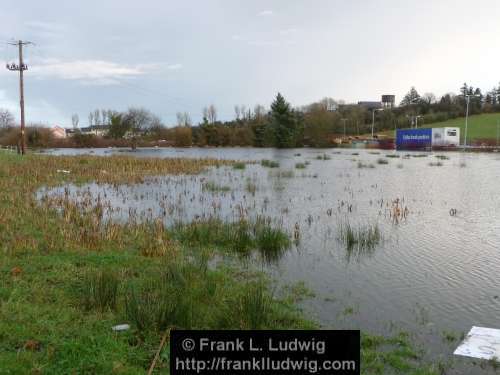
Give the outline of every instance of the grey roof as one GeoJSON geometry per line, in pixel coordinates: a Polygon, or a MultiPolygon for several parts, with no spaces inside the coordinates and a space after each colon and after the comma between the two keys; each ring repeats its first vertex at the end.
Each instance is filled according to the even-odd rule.
{"type": "Polygon", "coordinates": [[[359,100],[358,105],[371,109],[383,108],[382,107],[382,103],[379,101],[360,101],[359,100]]]}

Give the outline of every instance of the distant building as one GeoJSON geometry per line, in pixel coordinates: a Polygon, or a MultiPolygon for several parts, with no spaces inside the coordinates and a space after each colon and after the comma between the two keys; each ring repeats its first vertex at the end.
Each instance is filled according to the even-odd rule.
{"type": "Polygon", "coordinates": [[[65,129],[66,135],[71,136],[75,134],[75,133],[79,133],[85,135],[93,135],[101,137],[106,136],[111,126],[107,125],[92,125],[92,126],[80,128],[71,128],[65,129]]]}
{"type": "Polygon", "coordinates": [[[61,138],[66,138],[66,129],[56,125],[55,127],[50,128],[50,131],[53,137],[56,138],[60,139],[61,138]]]}
{"type": "Polygon", "coordinates": [[[384,108],[394,108],[395,106],[395,95],[382,95],[382,104],[384,108]]]}
{"type": "Polygon", "coordinates": [[[376,101],[359,101],[358,104],[358,106],[360,106],[368,110],[371,110],[380,109],[384,106],[382,106],[382,102],[376,101]]]}

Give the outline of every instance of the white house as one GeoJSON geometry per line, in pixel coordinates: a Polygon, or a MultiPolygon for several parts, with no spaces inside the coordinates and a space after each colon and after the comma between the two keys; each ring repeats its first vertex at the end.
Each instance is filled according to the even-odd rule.
{"type": "Polygon", "coordinates": [[[66,138],[66,129],[63,128],[57,125],[49,129],[53,137],[56,138],[60,139],[62,138],[66,138]]]}

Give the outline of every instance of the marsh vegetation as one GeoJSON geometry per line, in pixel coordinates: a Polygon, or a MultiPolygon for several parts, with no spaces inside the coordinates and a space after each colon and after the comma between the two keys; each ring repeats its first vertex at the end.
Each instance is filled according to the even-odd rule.
{"type": "MultiPolygon", "coordinates": [[[[148,365],[162,332],[172,326],[199,328],[272,328],[341,327],[380,331],[376,320],[414,320],[402,307],[409,298],[429,306],[429,321],[450,332],[479,316],[484,322],[495,317],[482,309],[457,306],[452,293],[434,293],[431,286],[445,278],[464,277],[459,263],[438,270],[434,265],[442,263],[446,253],[432,251],[434,244],[444,235],[463,252],[462,237],[456,233],[467,213],[463,202],[428,186],[452,182],[460,165],[451,153],[449,164],[439,172],[427,167],[428,160],[403,155],[405,168],[392,164],[374,169],[380,154],[360,151],[357,156],[348,151],[332,153],[330,160],[317,160],[315,151],[300,150],[306,169],[296,168],[296,152],[272,154],[253,150],[223,151],[246,166],[242,169],[229,160],[215,159],[221,150],[202,150],[210,158],[184,159],[131,158],[126,156],[89,156],[69,157],[33,156],[23,159],[4,154],[0,165],[1,207],[17,208],[0,211],[1,237],[3,285],[0,289],[2,328],[11,338],[2,344],[2,359],[18,358],[14,369],[32,369],[34,361],[45,364],[55,374],[68,361],[81,371],[111,371],[110,363],[121,360],[124,369],[141,373],[148,365]],[[97,337],[88,353],[77,359],[64,339],[68,329],[80,346],[90,345],[85,337],[97,337]],[[51,330],[33,322],[20,335],[15,328],[41,312],[47,314],[51,330]],[[40,351],[14,351],[31,339],[40,342],[40,351]],[[111,325],[130,323],[131,331],[118,334],[110,332],[111,325]],[[303,279],[312,292],[290,287],[303,279]],[[448,321],[447,308],[454,310],[454,322],[448,321]],[[51,347],[57,348],[56,355],[46,360],[51,347]],[[450,207],[457,208],[458,217],[449,216],[450,207]],[[318,324],[308,321],[307,316],[317,317],[318,324]],[[234,318],[226,312],[236,307],[234,318]],[[60,312],[55,310],[54,301],[59,301],[60,312]],[[247,163],[252,160],[268,160],[261,163],[247,163]],[[36,293],[44,287],[43,296],[36,293]]],[[[383,337],[363,335],[365,373],[386,373],[402,367],[408,374],[422,367],[431,375],[440,369],[423,365],[427,356],[415,350],[408,337],[392,342],[398,331],[391,330],[383,337]],[[417,355],[402,355],[398,350],[404,347],[417,355]]],[[[477,164],[492,166],[499,163],[493,159],[468,157],[468,168],[460,171],[470,177],[477,164]]],[[[469,292],[478,288],[494,291],[494,286],[468,272],[469,292]]],[[[484,234],[489,240],[480,247],[491,258],[493,251],[487,243],[496,243],[496,234],[484,234]]],[[[487,208],[481,197],[491,196],[490,184],[483,185],[478,205],[487,208]]],[[[199,150],[171,151],[186,154],[201,155],[199,150]]],[[[162,155],[163,151],[149,150],[143,156],[162,155]]],[[[457,260],[460,255],[440,242],[457,260]]],[[[449,345],[438,333],[438,345],[449,345]]],[[[163,357],[161,367],[169,362],[163,357]]]]}

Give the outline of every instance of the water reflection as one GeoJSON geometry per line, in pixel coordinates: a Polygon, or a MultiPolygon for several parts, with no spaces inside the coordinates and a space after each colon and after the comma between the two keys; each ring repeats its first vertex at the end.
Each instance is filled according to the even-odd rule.
{"type": "MultiPolygon", "coordinates": [[[[449,159],[437,158],[433,154],[395,153],[400,157],[386,157],[385,153],[358,151],[316,150],[236,149],[192,149],[142,150],[135,155],[166,157],[216,157],[241,160],[274,160],[280,162],[280,168],[267,168],[257,164],[247,164],[244,170],[226,168],[212,169],[199,176],[160,176],[152,178],[139,185],[66,187],[67,194],[76,201],[105,202],[110,208],[108,220],[150,220],[160,216],[166,224],[214,218],[232,222],[245,218],[267,217],[288,232],[297,250],[278,255],[278,266],[267,269],[283,283],[304,280],[317,296],[305,306],[325,326],[339,327],[338,316],[350,305],[357,306],[341,326],[347,328],[360,328],[378,332],[386,332],[388,324],[409,327],[416,332],[422,331],[421,320],[414,316],[425,313],[425,326],[439,332],[445,330],[468,331],[472,325],[497,326],[500,309],[498,294],[498,271],[500,267],[500,201],[498,197],[498,182],[500,178],[499,157],[494,154],[473,154],[447,153],[449,159]],[[373,246],[361,249],[355,245],[349,250],[341,239],[341,223],[346,220],[355,228],[377,225],[382,239],[373,246]],[[207,182],[230,187],[225,191],[203,190],[202,185],[207,182]],[[306,169],[296,168],[296,163],[307,163],[306,169]],[[432,162],[441,162],[442,166],[428,166],[432,162]],[[379,164],[378,159],[388,160],[387,164],[379,164]],[[317,156],[328,154],[327,160],[317,156]],[[456,214],[450,215],[450,209],[456,210],[456,214]]],[[[64,187],[38,193],[50,195],[64,194],[64,187]]],[[[96,150],[96,154],[116,151],[96,150]]]]}

